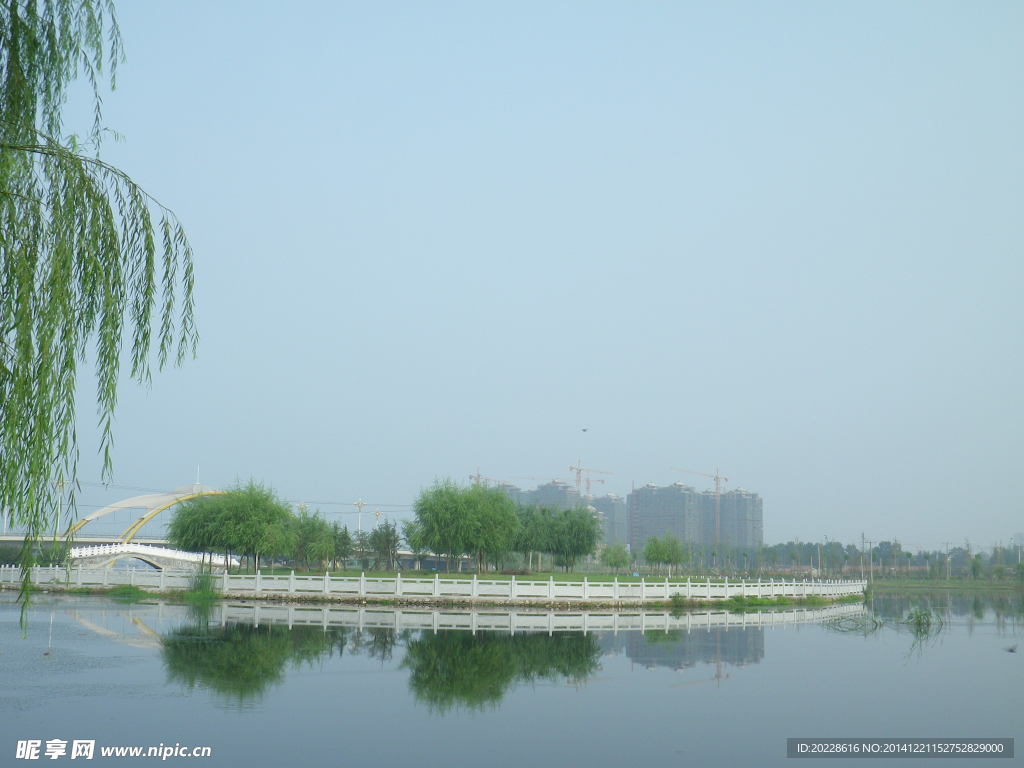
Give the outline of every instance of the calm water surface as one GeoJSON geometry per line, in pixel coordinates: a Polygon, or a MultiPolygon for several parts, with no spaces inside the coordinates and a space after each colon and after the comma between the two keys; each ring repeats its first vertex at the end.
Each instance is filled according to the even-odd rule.
{"type": "MultiPolygon", "coordinates": [[[[886,622],[876,630],[858,620],[766,627],[610,632],[519,632],[400,629],[366,626],[303,627],[233,620],[222,627],[216,612],[204,616],[170,604],[125,604],[104,598],[41,595],[34,600],[27,637],[20,633],[13,593],[0,594],[0,765],[31,763],[14,760],[18,739],[93,739],[99,745],[208,744],[214,756],[185,762],[210,766],[453,766],[786,765],[786,737],[1014,737],[1024,750],[1024,599],[1019,593],[990,596],[875,597],[868,613],[886,622]],[[942,629],[918,637],[898,621],[919,606],[943,617],[942,629]]],[[[1018,760],[951,760],[942,765],[1009,765],[1018,760]]],[[[109,763],[154,763],[154,759],[121,759],[109,763]]]]}

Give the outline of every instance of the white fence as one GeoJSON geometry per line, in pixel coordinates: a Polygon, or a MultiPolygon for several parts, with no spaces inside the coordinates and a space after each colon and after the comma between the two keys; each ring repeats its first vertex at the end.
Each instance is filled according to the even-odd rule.
{"type": "Polygon", "coordinates": [[[820,608],[740,613],[725,611],[688,612],[677,615],[669,613],[614,613],[494,612],[385,610],[361,608],[222,604],[210,618],[221,625],[240,623],[257,626],[269,624],[296,626],[378,628],[400,630],[453,630],[519,632],[590,632],[702,630],[725,628],[767,627],[819,622],[865,613],[862,605],[836,605],[820,608]]]}
{"type": "MultiPolygon", "coordinates": [[[[694,600],[719,600],[742,596],[766,598],[779,597],[814,597],[835,598],[863,593],[867,582],[848,580],[809,580],[671,581],[667,580],[630,582],[610,581],[576,581],[496,579],[467,578],[407,578],[398,573],[395,577],[358,577],[295,575],[231,574],[225,573],[214,575],[214,586],[221,593],[227,595],[273,597],[334,597],[343,598],[477,601],[494,602],[586,602],[640,604],[650,601],[668,601],[675,595],[694,600]]],[[[73,566],[34,567],[32,574],[33,583],[84,587],[130,585],[157,591],[187,589],[194,571],[144,570],[118,570],[73,566]]],[[[0,584],[20,582],[19,566],[0,566],[0,584]]]]}

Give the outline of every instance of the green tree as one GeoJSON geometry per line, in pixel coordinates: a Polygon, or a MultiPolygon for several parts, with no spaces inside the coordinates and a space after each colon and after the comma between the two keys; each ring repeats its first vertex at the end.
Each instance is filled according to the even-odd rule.
{"type": "Polygon", "coordinates": [[[981,578],[984,569],[982,557],[980,553],[977,553],[970,561],[970,572],[972,580],[977,580],[981,578]]]}
{"type": "Polygon", "coordinates": [[[450,571],[455,560],[469,550],[471,533],[470,528],[470,520],[463,491],[452,480],[436,481],[431,488],[420,493],[414,507],[421,544],[435,554],[447,557],[450,571]]]}
{"type": "Polygon", "coordinates": [[[333,539],[333,563],[335,568],[340,564],[343,568],[345,563],[352,555],[354,546],[352,537],[347,527],[335,522],[331,527],[333,539]]]}
{"type": "Polygon", "coordinates": [[[604,565],[618,573],[623,568],[627,566],[629,562],[629,555],[624,544],[614,544],[604,548],[601,553],[601,561],[604,565]]]}
{"type": "Polygon", "coordinates": [[[520,525],[515,505],[507,495],[499,489],[480,486],[462,488],[449,480],[437,482],[429,489],[422,492],[416,502],[414,534],[418,546],[449,558],[449,568],[456,557],[469,553],[476,558],[478,571],[482,569],[488,561],[496,563],[515,548],[517,531],[520,525]]]}
{"type": "Polygon", "coordinates": [[[203,553],[222,552],[226,555],[230,555],[229,536],[225,535],[224,502],[218,495],[197,497],[179,505],[167,529],[167,537],[170,545],[183,550],[203,553]]]}
{"type": "Polygon", "coordinates": [[[377,526],[370,532],[368,540],[370,549],[373,554],[375,568],[383,567],[389,569],[393,569],[397,560],[397,556],[400,543],[400,538],[395,523],[385,522],[377,526]]]}
{"type": "Polygon", "coordinates": [[[260,555],[275,556],[292,552],[294,547],[294,519],[286,505],[270,489],[251,481],[246,485],[232,489],[222,494],[200,497],[180,505],[169,527],[169,539],[183,549],[243,554],[248,556],[254,569],[258,568],[260,555]]]}
{"type": "Polygon", "coordinates": [[[308,569],[314,562],[319,567],[328,561],[335,559],[335,534],[330,525],[320,516],[319,512],[311,515],[304,505],[299,508],[298,514],[291,517],[290,524],[292,539],[291,558],[308,569]]]}
{"type": "Polygon", "coordinates": [[[594,515],[585,508],[562,509],[555,518],[551,538],[551,550],[557,557],[566,571],[571,570],[579,559],[593,554],[601,537],[600,523],[594,515]]]}
{"type": "Polygon", "coordinates": [[[464,498],[463,509],[468,518],[466,524],[468,531],[467,549],[476,556],[478,572],[484,569],[488,561],[496,565],[513,549],[519,524],[515,503],[500,488],[490,488],[480,485],[475,485],[461,491],[464,498]]]}
{"type": "Polygon", "coordinates": [[[402,535],[406,545],[415,557],[417,569],[420,567],[419,559],[430,550],[425,543],[419,523],[415,520],[408,520],[403,523],[402,528],[402,535]]]}
{"type": "Polygon", "coordinates": [[[554,529],[555,511],[549,508],[529,506],[518,508],[516,513],[519,520],[519,524],[513,544],[513,551],[520,552],[526,559],[528,568],[540,570],[540,552],[552,552],[552,536],[554,529]],[[538,557],[534,565],[534,555],[538,557]]]}
{"type": "Polygon", "coordinates": [[[122,57],[112,0],[10,0],[0,4],[0,403],[0,508],[13,509],[14,521],[27,531],[19,562],[25,567],[21,600],[28,598],[28,571],[35,542],[49,531],[55,535],[62,507],[73,506],[78,451],[75,429],[75,397],[78,368],[89,347],[93,347],[104,477],[109,477],[112,428],[123,339],[130,345],[130,376],[139,383],[150,380],[150,351],[156,346],[159,368],[194,351],[197,338],[193,322],[193,276],[191,248],[177,219],[122,172],[98,158],[102,129],[100,88],[122,57]],[[62,108],[70,84],[84,73],[93,90],[94,120],[84,142],[92,152],[80,151],[78,139],[63,140],[62,108]]]}
{"type": "Polygon", "coordinates": [[[370,559],[372,553],[372,549],[369,539],[369,532],[360,530],[353,535],[353,543],[352,554],[359,562],[360,566],[364,571],[369,569],[370,559]]]}
{"type": "Polygon", "coordinates": [[[649,538],[645,544],[644,553],[644,558],[646,562],[653,565],[666,567],[670,575],[674,566],[681,566],[687,559],[686,549],[680,541],[669,533],[662,538],[654,537],[649,538]]]}

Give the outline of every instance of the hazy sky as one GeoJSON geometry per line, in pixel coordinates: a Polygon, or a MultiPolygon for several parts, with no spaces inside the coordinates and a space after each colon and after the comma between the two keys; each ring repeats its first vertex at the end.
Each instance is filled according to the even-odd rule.
{"type": "MultiPolygon", "coordinates": [[[[118,3],[128,58],[104,103],[106,124],[125,135],[103,153],[176,211],[190,234],[197,261],[199,359],[155,377],[151,390],[123,388],[116,422],[115,481],[166,490],[200,478],[217,487],[254,477],[333,516],[359,497],[403,518],[420,489],[442,476],[465,482],[472,471],[525,486],[569,473],[574,461],[613,472],[597,490],[626,494],[633,483],[707,482],[670,469],[714,470],[764,497],[765,540],[897,538],[912,548],[970,541],[986,546],[1024,530],[1021,477],[1024,199],[1024,6],[1018,2],[562,2],[216,3],[169,0],[118,3]]],[[[81,390],[82,479],[99,480],[92,382],[81,390]]],[[[129,494],[83,486],[83,508],[129,494]]],[[[87,117],[65,128],[84,132],[87,117]]]]}

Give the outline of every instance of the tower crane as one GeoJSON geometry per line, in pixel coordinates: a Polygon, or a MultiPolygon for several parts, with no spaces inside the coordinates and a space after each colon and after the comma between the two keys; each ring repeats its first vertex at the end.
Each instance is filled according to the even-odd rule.
{"type": "Polygon", "coordinates": [[[715,537],[714,542],[716,551],[720,550],[720,501],[722,482],[729,482],[729,478],[721,475],[717,466],[713,474],[674,467],[671,467],[674,471],[691,474],[714,479],[715,483],[715,537]]]}
{"type": "MultiPolygon", "coordinates": [[[[575,483],[577,492],[581,493],[584,479],[582,475],[587,474],[586,480],[586,489],[587,497],[591,497],[591,474],[612,475],[612,472],[603,470],[586,468],[582,465],[582,460],[578,458],[577,465],[569,467],[569,470],[575,472],[575,483]]],[[[605,482],[599,479],[598,482],[605,482]]]]}

